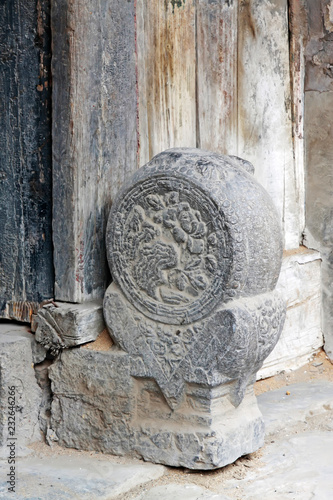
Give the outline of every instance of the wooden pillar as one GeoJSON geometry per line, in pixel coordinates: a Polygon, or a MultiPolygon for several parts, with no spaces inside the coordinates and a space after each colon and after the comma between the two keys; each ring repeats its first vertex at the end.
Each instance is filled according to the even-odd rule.
{"type": "Polygon", "coordinates": [[[306,190],[306,212],[305,245],[320,250],[322,262],[321,275],[322,309],[322,328],[325,340],[324,349],[333,363],[333,205],[333,178],[332,174],[333,146],[332,110],[333,102],[332,55],[333,20],[333,0],[322,0],[317,2],[305,1],[307,17],[307,31],[309,38],[309,42],[306,47],[305,110],[304,118],[306,173],[305,180],[306,190]]]}
{"type": "Polygon", "coordinates": [[[49,0],[5,0],[0,3],[0,113],[2,125],[0,129],[0,317],[28,321],[41,302],[53,296],[52,237],[51,233],[52,213],[51,192],[52,188],[51,159],[51,110],[50,47],[51,43],[49,19],[49,0]]]}
{"type": "Polygon", "coordinates": [[[231,1],[223,0],[198,0],[197,5],[197,127],[198,147],[226,154],[237,155],[237,69],[238,59],[237,55],[238,11],[238,0],[231,1]]]}
{"type": "Polygon", "coordinates": [[[284,245],[286,249],[297,248],[301,239],[299,219],[298,198],[292,138],[291,99],[290,79],[287,0],[244,0],[240,3],[238,41],[238,155],[253,162],[256,167],[256,177],[270,194],[280,215],[281,224],[284,231],[284,245]]]}
{"type": "Polygon", "coordinates": [[[55,299],[65,301],[80,302],[103,297],[105,288],[110,279],[105,251],[105,228],[112,199],[128,176],[137,168],[136,97],[135,22],[134,0],[100,0],[93,2],[86,0],[54,0],[52,6],[53,56],[52,60],[53,88],[53,230],[55,281],[55,299]]]}
{"type": "Polygon", "coordinates": [[[168,148],[180,146],[196,147],[196,73],[195,0],[137,0],[138,97],[139,101],[139,125],[140,147],[139,164],[143,165],[154,155],[168,148]]]}
{"type": "Polygon", "coordinates": [[[292,97],[292,134],[294,150],[296,189],[298,196],[299,222],[299,230],[301,235],[304,231],[305,223],[305,155],[304,132],[305,94],[305,90],[304,86],[305,80],[305,50],[308,33],[308,25],[305,4],[305,0],[289,0],[289,20],[290,64],[291,93],[292,97]]]}

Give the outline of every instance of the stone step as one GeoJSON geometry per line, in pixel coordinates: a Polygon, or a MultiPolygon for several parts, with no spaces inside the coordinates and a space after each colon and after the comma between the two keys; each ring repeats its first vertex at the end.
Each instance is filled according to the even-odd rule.
{"type": "Polygon", "coordinates": [[[328,412],[333,416],[333,383],[325,380],[320,380],[301,383],[292,384],[286,387],[273,391],[269,391],[258,396],[258,405],[263,415],[266,429],[266,436],[291,427],[304,422],[308,418],[328,412]]]}
{"type": "Polygon", "coordinates": [[[42,393],[35,376],[34,363],[39,362],[45,357],[45,350],[35,342],[33,334],[29,333],[27,327],[3,322],[0,326],[0,456],[17,456],[25,453],[25,447],[31,443],[43,439],[38,420],[42,393]]]}
{"type": "MultiPolygon", "coordinates": [[[[24,500],[28,499],[39,500],[110,500],[138,486],[157,479],[162,476],[165,470],[164,466],[129,461],[123,464],[115,463],[98,455],[88,456],[82,456],[68,453],[67,455],[42,457],[30,457],[19,460],[12,480],[15,494],[15,500],[24,500]]],[[[3,462],[0,467],[0,498],[9,499],[10,495],[6,481],[6,475],[9,471],[9,465],[3,462]]]]}
{"type": "Polygon", "coordinates": [[[33,319],[33,326],[36,331],[36,340],[54,355],[56,355],[63,349],[95,341],[100,334],[105,328],[103,317],[102,304],[102,300],[96,300],[80,304],[76,304],[63,302],[55,302],[46,305],[39,309],[38,313],[33,319]]]}

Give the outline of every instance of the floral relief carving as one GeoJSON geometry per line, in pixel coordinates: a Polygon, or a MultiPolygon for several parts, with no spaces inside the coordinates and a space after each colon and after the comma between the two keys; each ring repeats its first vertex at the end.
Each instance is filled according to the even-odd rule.
{"type": "Polygon", "coordinates": [[[133,207],[127,218],[124,240],[125,258],[131,269],[131,274],[137,286],[155,300],[170,304],[185,304],[201,294],[208,286],[218,266],[216,254],[217,238],[215,231],[209,231],[208,225],[203,221],[200,211],[192,208],[188,201],[181,200],[179,192],[171,191],[163,194],[149,194],[133,207]]]}

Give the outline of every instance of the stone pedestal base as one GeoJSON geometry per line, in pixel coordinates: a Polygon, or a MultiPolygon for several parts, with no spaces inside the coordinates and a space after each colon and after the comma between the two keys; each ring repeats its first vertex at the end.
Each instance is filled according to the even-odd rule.
{"type": "Polygon", "coordinates": [[[243,401],[236,409],[230,401],[234,383],[220,385],[212,388],[186,383],[182,403],[175,411],[170,408],[155,380],[131,376],[131,363],[129,355],[112,349],[105,352],[92,351],[80,348],[62,352],[49,370],[53,392],[52,415],[52,428],[58,436],[61,445],[84,450],[92,450],[141,458],[152,462],[197,469],[214,469],[231,463],[241,456],[256,451],[264,442],[264,425],[251,385],[247,387],[243,401]]]}
{"type": "Polygon", "coordinates": [[[113,281],[105,293],[103,307],[105,323],[114,343],[113,350],[96,360],[87,373],[82,362],[75,377],[73,361],[67,370],[51,368],[54,395],[53,426],[62,442],[76,447],[139,456],[151,461],[196,469],[211,469],[223,466],[259,448],[263,444],[264,426],[251,389],[257,372],[278,341],[285,318],[285,303],[274,290],[281,266],[282,243],[278,217],[269,196],[252,177],[253,167],[243,160],[194,149],[174,149],[159,154],[137,172],[119,193],[112,206],[106,231],[108,259],[113,281]],[[68,388],[63,387],[64,374],[72,381],[68,388]]]}
{"type": "Polygon", "coordinates": [[[181,466],[192,469],[212,469],[224,466],[233,462],[241,456],[255,451],[263,445],[264,439],[264,424],[252,389],[248,388],[241,404],[236,409],[229,401],[225,386],[220,386],[213,389],[208,389],[189,385],[186,389],[183,403],[176,411],[170,412],[166,404],[162,402],[163,396],[155,384],[137,380],[137,419],[133,423],[133,428],[136,437],[133,449],[146,460],[174,466],[181,466]]]}

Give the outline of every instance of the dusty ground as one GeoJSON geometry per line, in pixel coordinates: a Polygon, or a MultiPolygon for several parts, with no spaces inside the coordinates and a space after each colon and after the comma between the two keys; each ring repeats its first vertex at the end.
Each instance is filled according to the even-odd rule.
{"type": "Polygon", "coordinates": [[[81,348],[91,350],[102,351],[106,351],[110,349],[112,347],[113,343],[111,338],[107,330],[105,328],[103,331],[94,342],[92,342],[82,345],[81,348]]]}
{"type": "MultiPolygon", "coordinates": [[[[231,479],[243,479],[249,469],[254,469],[262,465],[261,458],[267,444],[262,449],[250,455],[238,459],[235,463],[213,471],[193,471],[182,468],[166,467],[166,472],[160,479],[147,483],[132,490],[124,495],[120,495],[116,500],[133,500],[142,492],[154,486],[172,483],[186,484],[191,483],[208,489],[217,493],[222,493],[224,484],[231,479]]],[[[304,367],[289,373],[284,372],[274,377],[259,381],[255,385],[255,391],[257,395],[267,391],[273,390],[296,383],[322,379],[333,382],[333,365],[326,356],[325,352],[321,349],[304,367]]],[[[42,442],[31,446],[35,454],[42,457],[56,455],[90,456],[93,461],[103,458],[117,464],[142,463],[138,460],[94,453],[61,448],[56,444],[51,448],[42,442]]],[[[288,436],[313,429],[320,430],[327,430],[327,416],[316,416],[288,430],[288,436]]],[[[286,437],[280,434],[269,437],[270,443],[286,437]]],[[[242,497],[240,492],[238,497],[237,488],[233,493],[233,498],[237,499],[242,497]]],[[[104,349],[108,349],[110,345],[104,337],[104,349]]]]}
{"type": "MultiPolygon", "coordinates": [[[[234,479],[244,479],[247,469],[257,467],[261,465],[260,459],[263,449],[252,454],[238,459],[235,463],[213,471],[193,471],[188,469],[165,466],[166,471],[164,475],[159,479],[148,482],[133,489],[129,492],[118,496],[116,500],[133,500],[142,492],[156,486],[165,485],[170,483],[187,484],[194,484],[208,489],[213,492],[219,493],[223,490],[223,486],[227,480],[234,479]]],[[[85,456],[97,461],[100,458],[107,459],[114,464],[136,464],[143,462],[139,460],[113,456],[94,452],[79,451],[72,449],[65,448],[55,445],[51,448],[47,445],[43,443],[35,443],[29,447],[34,451],[34,455],[41,457],[68,455],[80,457],[85,456]]]]}
{"type": "Polygon", "coordinates": [[[290,372],[283,372],[278,375],[262,380],[256,382],[255,387],[255,394],[258,395],[264,392],[281,388],[281,387],[290,385],[295,383],[306,382],[312,380],[318,380],[323,379],[333,381],[333,365],[322,348],[317,354],[315,354],[307,364],[297,370],[290,372]]]}

